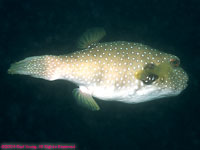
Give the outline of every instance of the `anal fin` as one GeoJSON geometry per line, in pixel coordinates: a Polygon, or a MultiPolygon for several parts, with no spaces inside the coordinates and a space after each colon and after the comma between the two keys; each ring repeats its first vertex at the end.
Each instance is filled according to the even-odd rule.
{"type": "Polygon", "coordinates": [[[73,94],[78,104],[84,107],[93,111],[97,111],[101,109],[100,108],[91,95],[90,95],[86,93],[83,93],[82,90],[81,92],[79,88],[77,88],[73,90],[73,94]]]}

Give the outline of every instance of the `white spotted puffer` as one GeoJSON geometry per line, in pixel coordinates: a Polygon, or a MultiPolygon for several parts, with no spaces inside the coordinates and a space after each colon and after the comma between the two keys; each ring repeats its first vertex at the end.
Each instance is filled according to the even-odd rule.
{"type": "Polygon", "coordinates": [[[173,96],[177,95],[186,88],[188,79],[188,77],[184,70],[179,66],[180,62],[179,58],[173,55],[161,52],[142,44],[129,42],[120,41],[118,42],[112,42],[92,44],[89,48],[66,55],[56,56],[49,55],[30,57],[16,63],[12,65],[8,72],[12,74],[21,74],[30,75],[37,78],[42,78],[48,80],[62,79],[71,81],[78,85],[81,92],[103,100],[111,100],[120,101],[128,103],[136,103],[155,99],[163,97],[173,96]]]}

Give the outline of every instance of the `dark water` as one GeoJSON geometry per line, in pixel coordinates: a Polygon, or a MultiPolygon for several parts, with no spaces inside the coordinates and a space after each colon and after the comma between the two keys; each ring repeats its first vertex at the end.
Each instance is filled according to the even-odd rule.
{"type": "Polygon", "coordinates": [[[166,150],[185,149],[189,150],[200,149],[200,78],[200,0],[163,0],[105,1],[73,0],[75,1],[61,0],[54,1],[46,0],[0,0],[0,77],[1,81],[0,92],[0,143],[31,143],[35,144],[42,143],[75,143],[79,149],[86,150],[112,150],[123,149],[146,150],[153,149],[166,150]],[[6,74],[10,64],[30,56],[34,56],[48,54],[65,54],[76,50],[76,40],[86,29],[98,26],[103,27],[107,30],[107,35],[103,41],[123,40],[141,42],[162,50],[176,55],[181,59],[181,63],[184,69],[188,72],[190,80],[188,88],[178,96],[135,105],[123,104],[115,102],[107,102],[96,100],[102,109],[98,112],[92,112],[77,106],[72,96],[71,91],[76,87],[72,83],[60,80],[52,82],[25,76],[13,76],[6,74]]]}

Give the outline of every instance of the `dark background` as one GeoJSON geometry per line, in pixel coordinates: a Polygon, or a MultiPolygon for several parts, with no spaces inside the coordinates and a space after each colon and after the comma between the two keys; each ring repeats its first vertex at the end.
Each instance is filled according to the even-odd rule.
{"type": "Polygon", "coordinates": [[[145,150],[154,149],[171,150],[186,149],[191,150],[200,149],[200,79],[200,7],[200,0],[131,0],[116,1],[106,0],[93,1],[87,0],[13,0],[0,0],[0,107],[0,143],[77,143],[78,149],[87,150],[101,150],[106,149],[110,150],[123,149],[145,150]],[[78,37],[87,29],[93,27],[104,27],[107,32],[104,41],[122,40],[139,42],[150,45],[161,50],[178,56],[181,60],[181,64],[188,74],[190,79],[188,88],[178,96],[134,105],[111,102],[97,101],[102,111],[94,112],[79,107],[75,102],[72,96],[71,92],[76,86],[69,82],[60,80],[52,82],[25,76],[13,75],[8,75],[7,70],[12,62],[18,61],[27,57],[48,54],[65,54],[76,50],[76,42],[78,37]]]}

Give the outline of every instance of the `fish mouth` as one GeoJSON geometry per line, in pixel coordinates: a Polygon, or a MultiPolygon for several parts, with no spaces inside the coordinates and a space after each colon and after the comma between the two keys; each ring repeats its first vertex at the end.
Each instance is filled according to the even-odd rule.
{"type": "Polygon", "coordinates": [[[174,69],[170,72],[168,72],[168,74],[162,77],[159,77],[159,78],[155,83],[157,86],[164,90],[172,91],[171,92],[172,95],[176,95],[180,94],[183,90],[187,88],[188,84],[189,78],[186,72],[180,67],[174,69]]]}

